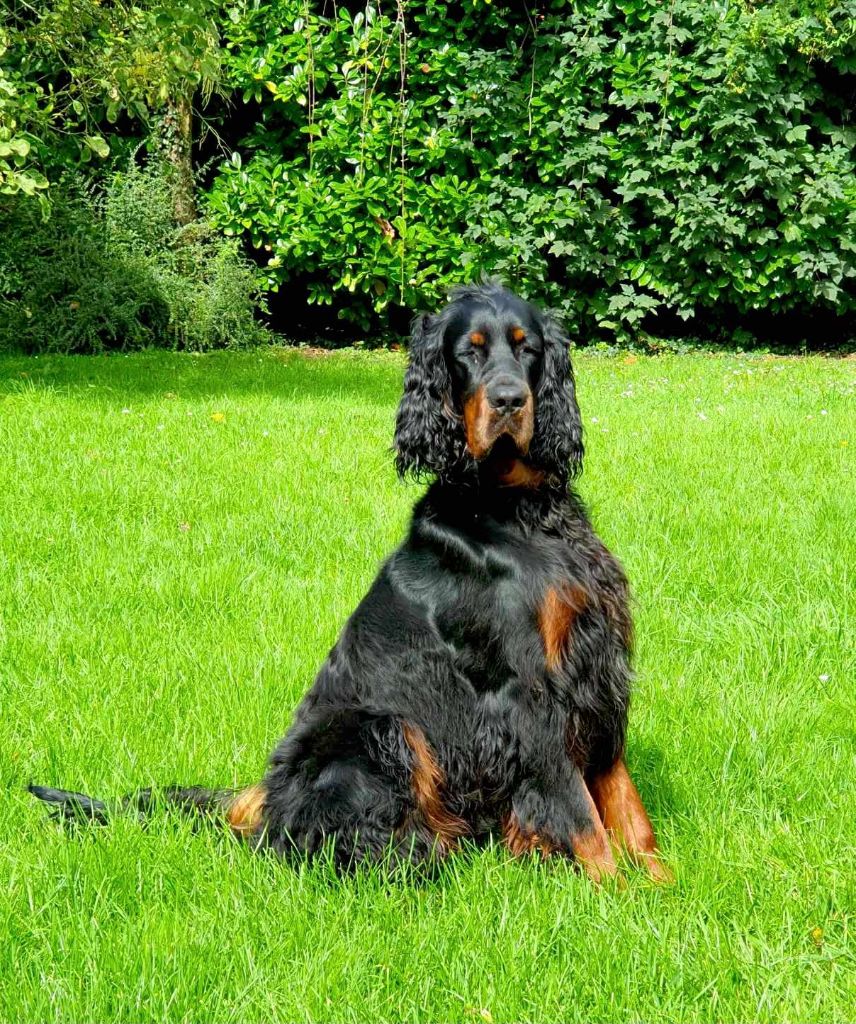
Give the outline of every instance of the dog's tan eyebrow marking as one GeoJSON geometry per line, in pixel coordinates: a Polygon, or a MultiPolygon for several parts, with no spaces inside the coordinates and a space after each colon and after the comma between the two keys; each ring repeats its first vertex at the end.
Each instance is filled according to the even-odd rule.
{"type": "Polygon", "coordinates": [[[469,337],[472,344],[478,346],[483,346],[486,340],[485,336],[482,332],[478,331],[474,331],[470,333],[469,337]]]}
{"type": "Polygon", "coordinates": [[[516,342],[520,342],[524,340],[526,333],[523,328],[518,326],[513,329],[511,333],[512,339],[516,342]]]}

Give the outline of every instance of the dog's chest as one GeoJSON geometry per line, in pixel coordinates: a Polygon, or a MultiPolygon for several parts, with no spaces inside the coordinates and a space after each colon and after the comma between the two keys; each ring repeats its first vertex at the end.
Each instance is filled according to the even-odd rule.
{"type": "Polygon", "coordinates": [[[545,652],[542,622],[545,597],[567,578],[567,567],[561,542],[545,543],[542,537],[538,542],[527,543],[517,538],[515,544],[483,546],[481,563],[457,574],[454,585],[447,588],[444,598],[435,608],[434,621],[453,658],[457,670],[469,681],[476,693],[498,693],[509,687],[536,685],[545,672],[545,652]]]}

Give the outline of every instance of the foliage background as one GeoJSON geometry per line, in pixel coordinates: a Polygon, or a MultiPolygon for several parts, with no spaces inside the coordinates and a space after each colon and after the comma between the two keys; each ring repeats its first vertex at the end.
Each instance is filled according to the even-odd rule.
{"type": "Polygon", "coordinates": [[[152,160],[141,168],[132,159],[124,169],[116,168],[104,188],[90,187],[69,174],[52,186],[50,213],[46,218],[33,202],[16,203],[6,212],[0,204],[0,235],[8,241],[0,253],[0,351],[97,353],[112,348],[141,348],[154,345],[199,352],[216,347],[241,347],[263,341],[268,335],[253,312],[264,305],[255,268],[242,254],[236,240],[223,237],[201,218],[186,226],[175,223],[172,177],[162,164],[152,160]]]}
{"type": "MultiPolygon", "coordinates": [[[[313,328],[340,317],[355,331],[379,333],[406,323],[401,311],[433,306],[452,284],[491,272],[562,312],[578,341],[632,342],[649,333],[719,340],[777,333],[783,342],[847,335],[856,319],[856,126],[856,0],[700,2],[696,0],[561,0],[515,4],[470,0],[385,0],[335,3],[330,0],[123,0],[105,7],[96,0],[48,0],[40,10],[9,0],[0,34],[0,212],[6,207],[5,233],[18,230],[9,204],[49,207],[50,184],[67,175],[106,191],[138,145],[171,168],[176,221],[240,240],[257,266],[257,286],[272,297],[273,326],[292,332],[305,320],[313,328]],[[322,313],[306,318],[307,303],[322,313]]],[[[123,327],[114,323],[100,344],[117,344],[123,327]]],[[[179,346],[174,333],[153,332],[148,339],[179,346]]],[[[70,349],[92,350],[83,333],[69,342],[70,349]]]]}
{"type": "Polygon", "coordinates": [[[649,317],[703,320],[723,304],[743,314],[758,308],[773,312],[804,306],[853,310],[856,197],[852,92],[854,12],[853,4],[814,4],[798,15],[792,5],[629,0],[531,5],[423,2],[371,5],[353,15],[346,4],[327,17],[299,0],[263,0],[226,30],[228,79],[254,109],[252,130],[213,184],[209,207],[226,232],[246,234],[257,248],[272,247],[268,270],[273,285],[302,275],[314,301],[335,304],[364,322],[392,302],[418,309],[463,277],[494,272],[561,309],[584,334],[594,328],[628,337],[649,317]]]}

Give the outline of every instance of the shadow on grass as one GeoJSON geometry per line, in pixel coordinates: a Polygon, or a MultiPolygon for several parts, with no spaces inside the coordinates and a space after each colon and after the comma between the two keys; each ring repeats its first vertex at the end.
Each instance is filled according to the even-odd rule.
{"type": "Polygon", "coordinates": [[[633,742],[631,721],[631,735],[628,768],[645,806],[654,821],[656,831],[657,820],[671,819],[680,814],[687,805],[686,795],[677,790],[666,758],[661,747],[653,743],[644,741],[633,742]]]}
{"type": "Polygon", "coordinates": [[[78,356],[0,357],[0,395],[42,389],[106,404],[165,399],[197,400],[218,397],[268,396],[290,400],[347,398],[365,404],[394,406],[400,394],[404,365],[402,356],[390,353],[341,352],[323,353],[284,348],[262,348],[253,350],[209,353],[201,355],[152,350],[128,355],[78,356]]]}

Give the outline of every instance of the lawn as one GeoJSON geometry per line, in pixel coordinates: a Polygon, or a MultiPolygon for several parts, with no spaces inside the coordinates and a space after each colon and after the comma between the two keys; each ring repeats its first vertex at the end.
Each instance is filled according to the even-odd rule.
{"type": "Polygon", "coordinates": [[[0,878],[0,1019],[11,1021],[660,1021],[848,1021],[856,1015],[856,785],[854,779],[856,560],[856,361],[735,356],[577,357],[578,392],[587,430],[587,466],[581,485],[600,532],[626,565],[635,593],[638,675],[627,756],[678,882],[660,889],[630,871],[626,888],[596,888],[564,862],[511,862],[501,849],[459,854],[434,883],[405,885],[372,872],[337,881],[321,866],[296,870],[248,852],[219,829],[197,831],[165,814],[143,828],[128,819],[68,837],[23,789],[32,780],[109,796],[157,783],[241,784],[255,781],[342,624],[403,532],[418,487],[396,482],[388,454],[403,362],[399,355],[346,352],[320,357],[267,349],[249,354],[0,359],[0,772],[0,878]]]}

